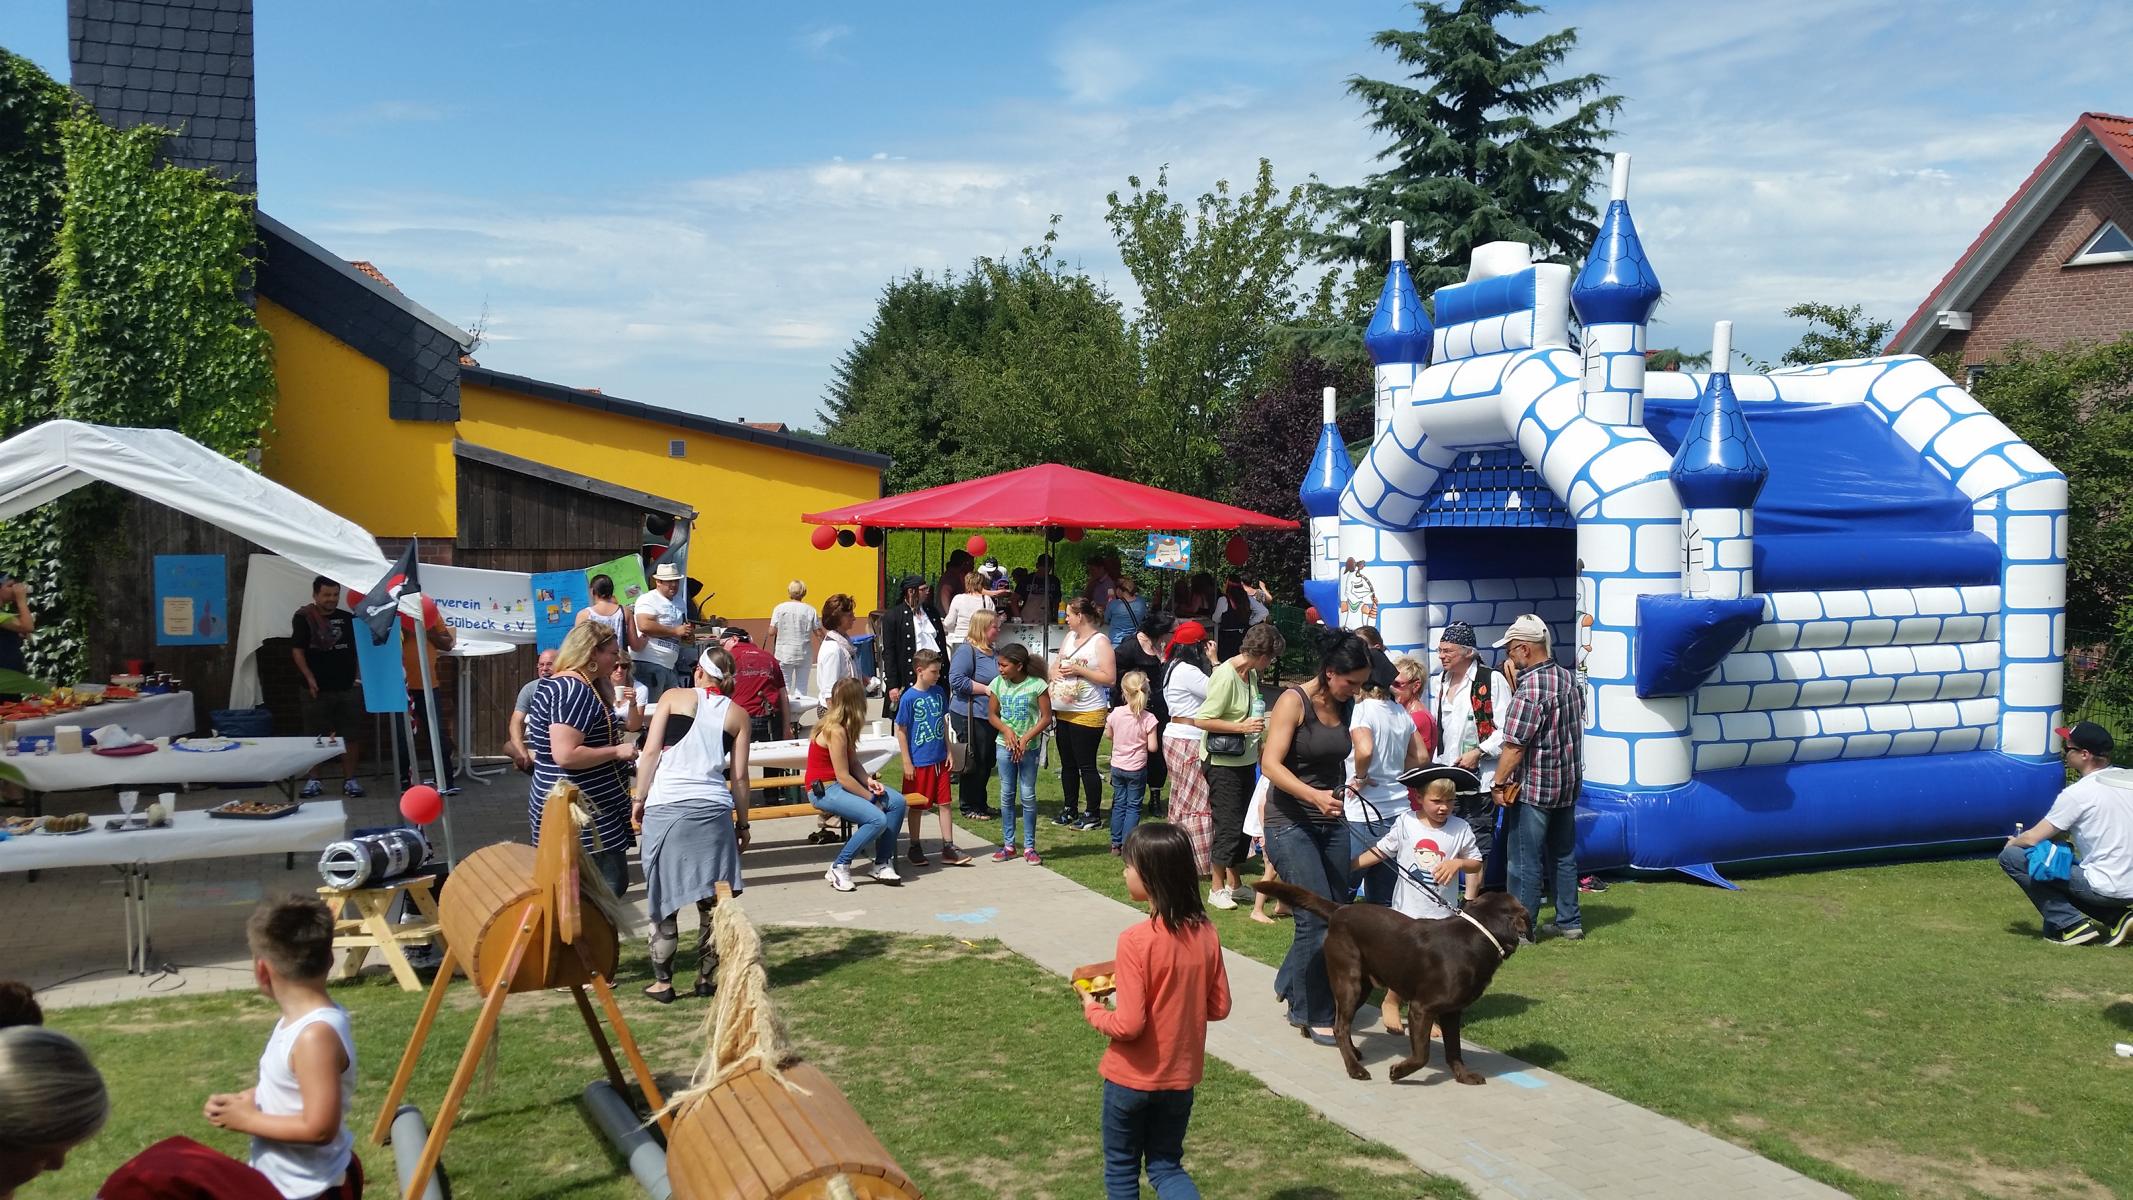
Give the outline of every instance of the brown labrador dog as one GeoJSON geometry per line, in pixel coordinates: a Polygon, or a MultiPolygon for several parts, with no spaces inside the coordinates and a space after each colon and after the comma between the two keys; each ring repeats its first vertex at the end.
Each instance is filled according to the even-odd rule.
{"type": "Polygon", "coordinates": [[[1429,1031],[1433,1022],[1441,1027],[1447,1063],[1457,1082],[1477,1086],[1486,1080],[1464,1065],[1460,1037],[1462,1013],[1484,993],[1499,966],[1528,934],[1531,919],[1521,904],[1507,893],[1490,893],[1477,898],[1464,909],[1473,922],[1456,916],[1435,921],[1410,918],[1390,908],[1368,904],[1339,905],[1293,884],[1267,880],[1254,885],[1259,892],[1324,917],[1330,923],[1323,952],[1335,1003],[1335,1038],[1349,1076],[1362,1081],[1371,1078],[1352,1040],[1353,1018],[1375,982],[1404,996],[1411,1055],[1391,1068],[1390,1079],[1396,1082],[1425,1067],[1429,1060],[1429,1031]]]}

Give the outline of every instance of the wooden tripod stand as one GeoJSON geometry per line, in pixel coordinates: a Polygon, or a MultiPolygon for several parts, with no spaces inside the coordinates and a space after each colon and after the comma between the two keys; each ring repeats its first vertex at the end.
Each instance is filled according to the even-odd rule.
{"type": "MultiPolygon", "coordinates": [[[[650,1107],[657,1111],[665,1102],[608,983],[618,958],[618,933],[599,907],[582,904],[577,832],[571,817],[571,803],[581,794],[568,782],[558,784],[544,803],[539,850],[515,842],[487,846],[459,862],[439,898],[439,920],[446,938],[447,959],[439,968],[371,1134],[374,1144],[383,1145],[454,974],[463,970],[485,998],[407,1189],[404,1200],[418,1200],[434,1172],[481,1058],[493,1038],[508,994],[569,987],[615,1092],[627,1096],[626,1083],[587,992],[598,998],[650,1107]]],[[[661,1117],[662,1130],[670,1130],[670,1119],[661,1117]]]]}

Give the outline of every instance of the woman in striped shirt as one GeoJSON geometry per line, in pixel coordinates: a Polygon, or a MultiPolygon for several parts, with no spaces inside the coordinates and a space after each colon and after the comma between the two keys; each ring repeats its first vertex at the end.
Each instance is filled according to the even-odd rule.
{"type": "Polygon", "coordinates": [[[610,679],[622,648],[614,630],[603,621],[578,624],[561,645],[554,674],[537,684],[526,715],[526,742],[533,753],[534,768],[529,800],[529,819],[535,844],[539,841],[543,805],[556,783],[567,780],[581,789],[595,820],[580,835],[603,881],[619,897],[628,887],[627,853],[633,839],[630,824],[630,798],[624,772],[637,755],[635,740],[626,738],[613,717],[610,679]]]}

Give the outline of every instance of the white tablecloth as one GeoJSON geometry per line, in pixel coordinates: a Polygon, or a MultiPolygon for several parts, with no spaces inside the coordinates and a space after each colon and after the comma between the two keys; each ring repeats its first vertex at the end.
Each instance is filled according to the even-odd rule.
{"type": "Polygon", "coordinates": [[[186,691],[122,701],[114,701],[55,716],[15,722],[17,737],[50,736],[60,724],[77,725],[86,732],[114,723],[143,738],[185,736],[195,731],[193,694],[186,691]]]}
{"type": "Polygon", "coordinates": [[[116,812],[96,814],[91,832],[77,835],[32,834],[0,842],[0,873],[87,866],[141,864],[238,856],[319,852],[345,835],[346,815],[339,800],[315,800],[304,803],[295,814],[270,820],[243,820],[211,817],[204,809],[178,812],[169,828],[110,833],[101,826],[116,812]]]}
{"type": "Polygon", "coordinates": [[[46,793],[107,788],[147,787],[156,785],[277,782],[295,777],[342,753],[342,744],[335,739],[320,747],[311,737],[247,738],[234,750],[200,753],[163,748],[138,756],[112,757],[86,751],[71,754],[15,755],[1,760],[21,771],[26,789],[46,793]]]}
{"type": "MultiPolygon", "coordinates": [[[[805,771],[808,743],[804,738],[751,744],[750,767],[783,773],[805,771]]],[[[898,753],[895,737],[862,736],[858,742],[861,761],[869,771],[877,771],[898,753]]]]}

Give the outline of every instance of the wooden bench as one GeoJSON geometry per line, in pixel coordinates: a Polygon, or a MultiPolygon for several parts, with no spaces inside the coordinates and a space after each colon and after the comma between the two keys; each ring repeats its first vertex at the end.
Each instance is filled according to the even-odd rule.
{"type": "MultiPolygon", "coordinates": [[[[812,1064],[798,1061],[782,1068],[783,1083],[766,1071],[745,1047],[753,1037],[778,1041],[760,951],[723,958],[718,969],[720,1021],[738,1012],[738,1029],[718,1028],[707,1063],[740,1069],[723,1081],[681,1104],[668,1134],[667,1173],[675,1200],[822,1200],[845,1193],[860,1200],[914,1200],[922,1195],[833,1082],[812,1064]],[[743,999],[741,1008],[724,1008],[738,997],[761,997],[761,1003],[743,999]],[[848,1192],[832,1190],[840,1179],[848,1192]]],[[[726,884],[720,883],[715,920],[747,922],[726,884]]],[[[753,932],[744,926],[722,926],[720,934],[737,933],[753,947],[753,932]]]]}
{"type": "Polygon", "coordinates": [[[433,889],[435,875],[421,875],[393,881],[380,886],[344,890],[323,886],[316,890],[335,915],[333,949],[346,952],[331,978],[344,979],[359,975],[372,950],[378,950],[403,991],[422,991],[422,983],[404,953],[407,945],[436,944],[441,930],[433,889]],[[390,916],[393,904],[403,892],[410,897],[422,918],[418,921],[395,923],[390,916]],[[354,916],[344,916],[344,905],[354,909],[354,916]]]}

